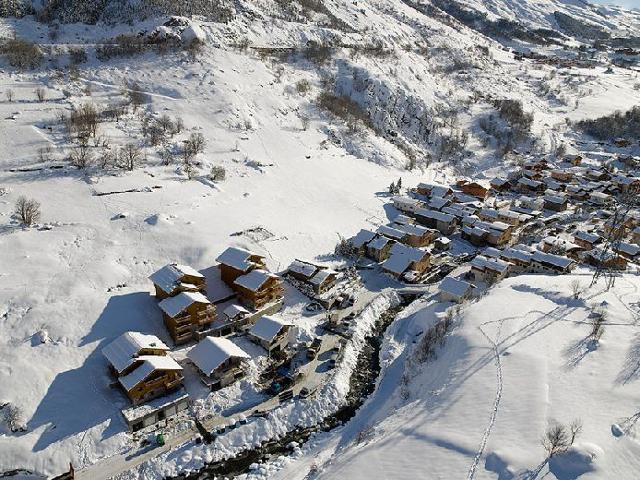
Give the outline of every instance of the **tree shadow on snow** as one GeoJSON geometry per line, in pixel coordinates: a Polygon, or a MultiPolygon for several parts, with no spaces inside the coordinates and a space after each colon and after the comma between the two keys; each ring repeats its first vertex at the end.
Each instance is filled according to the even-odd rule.
{"type": "Polygon", "coordinates": [[[581,361],[590,353],[596,350],[598,346],[597,342],[587,336],[566,347],[563,352],[563,355],[566,359],[565,369],[569,370],[578,366],[581,361]]]}
{"type": "Polygon", "coordinates": [[[622,369],[616,377],[616,383],[623,385],[636,380],[640,377],[640,334],[636,334],[632,340],[622,369]]]}
{"type": "Polygon", "coordinates": [[[111,297],[90,331],[80,342],[79,347],[94,344],[94,349],[80,367],[57,374],[28,424],[29,430],[33,431],[44,426],[45,428],[33,448],[34,452],[41,451],[56,443],[107,422],[101,438],[106,439],[122,431],[125,426],[119,410],[130,405],[122,391],[114,384],[116,379],[109,374],[108,364],[101,351],[105,346],[118,336],[127,331],[139,331],[145,333],[158,335],[163,341],[170,342],[163,326],[161,314],[154,297],[145,292],[136,292],[128,294],[111,297]]]}

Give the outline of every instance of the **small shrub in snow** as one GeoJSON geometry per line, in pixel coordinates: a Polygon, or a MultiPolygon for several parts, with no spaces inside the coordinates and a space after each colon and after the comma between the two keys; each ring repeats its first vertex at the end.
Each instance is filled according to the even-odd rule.
{"type": "Polygon", "coordinates": [[[40,208],[40,203],[33,199],[28,199],[24,196],[20,196],[16,203],[14,213],[22,225],[27,226],[31,226],[39,220],[41,215],[40,208]]]}
{"type": "Polygon", "coordinates": [[[582,283],[577,279],[575,279],[570,282],[570,288],[574,299],[578,299],[583,290],[582,283]]]}
{"type": "Polygon", "coordinates": [[[211,169],[211,174],[210,176],[212,180],[217,182],[220,181],[224,181],[226,178],[226,170],[221,166],[213,166],[211,169]]]}
{"type": "Polygon", "coordinates": [[[206,141],[202,133],[195,132],[190,135],[189,139],[184,141],[184,150],[190,157],[194,157],[198,154],[203,153],[206,145],[206,141]]]}
{"type": "Polygon", "coordinates": [[[307,115],[303,114],[300,114],[299,117],[301,121],[302,130],[305,131],[308,129],[310,123],[310,119],[307,115]]]}
{"type": "Polygon", "coordinates": [[[14,404],[9,403],[2,408],[4,420],[6,424],[12,432],[23,432],[27,430],[24,414],[21,408],[14,404]]]}
{"type": "Polygon", "coordinates": [[[334,253],[339,256],[349,257],[353,257],[357,255],[357,251],[354,247],[350,242],[340,235],[338,235],[339,239],[337,244],[334,250],[334,253]]]}
{"type": "Polygon", "coordinates": [[[309,81],[305,79],[301,80],[296,83],[296,90],[299,94],[304,95],[310,91],[311,86],[309,81]]]}
{"type": "Polygon", "coordinates": [[[8,102],[13,102],[14,97],[14,93],[12,89],[7,89],[5,92],[5,96],[8,102]]]}
{"type": "Polygon", "coordinates": [[[26,41],[18,39],[10,39],[0,49],[0,51],[6,55],[10,65],[23,70],[34,69],[40,66],[43,60],[44,56],[39,46],[36,44],[26,41]]]}

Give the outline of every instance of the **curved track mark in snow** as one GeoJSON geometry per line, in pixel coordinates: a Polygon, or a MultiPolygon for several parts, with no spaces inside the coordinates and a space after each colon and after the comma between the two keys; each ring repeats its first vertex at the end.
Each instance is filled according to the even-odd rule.
{"type": "Polygon", "coordinates": [[[480,460],[483,454],[497,416],[498,410],[502,395],[503,387],[503,375],[499,349],[498,348],[500,333],[502,326],[500,322],[495,341],[490,338],[479,325],[479,329],[488,341],[493,345],[496,367],[496,373],[497,383],[496,394],[492,411],[489,423],[483,434],[481,442],[468,473],[467,480],[473,480],[480,460]]]}

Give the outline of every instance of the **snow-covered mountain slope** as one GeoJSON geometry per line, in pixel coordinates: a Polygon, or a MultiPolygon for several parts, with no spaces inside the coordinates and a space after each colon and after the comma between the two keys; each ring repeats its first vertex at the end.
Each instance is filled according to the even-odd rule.
{"type": "Polygon", "coordinates": [[[304,479],[311,469],[321,472],[312,478],[380,479],[384,478],[485,479],[555,478],[560,479],[633,479],[640,470],[640,444],[637,438],[638,404],[638,322],[637,294],[640,283],[635,274],[620,278],[614,290],[605,294],[598,286],[586,290],[582,298],[574,301],[569,284],[576,279],[586,285],[591,278],[579,274],[573,277],[520,277],[504,281],[476,303],[467,306],[457,319],[455,328],[435,358],[422,363],[415,363],[417,344],[414,339],[429,328],[447,306],[426,298],[393,326],[383,354],[385,369],[376,393],[349,424],[335,433],[318,436],[297,460],[275,462],[251,478],[304,479]],[[570,453],[547,461],[541,441],[548,427],[556,423],[567,425],[578,419],[583,427],[570,453]],[[610,324],[597,347],[588,342],[590,310],[603,304],[607,310],[610,324]]]}
{"type": "MultiPolygon", "coordinates": [[[[194,20],[206,43],[194,60],[187,51],[151,51],[99,61],[95,52],[104,39],[152,32],[168,19],[151,18],[131,24],[46,25],[29,18],[0,20],[0,36],[24,38],[42,44],[47,63],[33,72],[20,72],[0,59],[0,371],[0,404],[10,402],[23,410],[28,432],[15,434],[0,426],[0,471],[23,467],[50,476],[66,469],[70,460],[78,468],[134,446],[118,410],[128,403],[114,388],[99,349],[125,330],[142,330],[168,340],[146,276],[167,263],[180,262],[207,271],[215,299],[227,294],[212,266],[217,255],[231,243],[267,254],[272,270],[283,270],[294,257],[329,260],[339,234],[344,236],[385,223],[396,214],[385,197],[388,184],[401,176],[406,187],[428,180],[453,181],[461,177],[483,179],[514,170],[516,163],[497,154],[495,140],[480,129],[479,120],[495,113],[494,99],[516,98],[534,115],[532,134],[517,148],[551,156],[564,141],[569,149],[588,154],[601,147],[583,140],[566,122],[627,109],[638,97],[636,71],[609,66],[606,55],[591,67],[566,68],[514,58],[513,53],[483,34],[406,1],[375,0],[306,2],[234,1],[235,15],[227,24],[198,18],[194,20]],[[144,120],[164,114],[184,119],[185,129],[168,141],[176,150],[191,133],[202,133],[208,145],[196,161],[194,178],[188,179],[180,159],[162,160],[162,148],[145,144],[142,164],[131,172],[111,165],[101,169],[97,160],[101,146],[92,146],[97,161],[82,171],[71,166],[68,159],[73,147],[58,119],[61,113],[91,102],[105,109],[125,101],[124,83],[135,85],[146,98],[139,110],[100,124],[100,137],[114,147],[141,142],[144,120]],[[43,203],[40,226],[22,230],[13,218],[14,203],[22,194],[43,203]],[[331,115],[317,101],[323,93],[355,102],[358,122],[331,115]],[[463,131],[470,136],[461,156],[445,160],[437,154],[445,139],[463,131]],[[84,48],[88,60],[69,69],[69,49],[84,48]],[[214,166],[226,169],[226,181],[212,182],[210,172],[214,166]],[[38,101],[35,89],[44,87],[47,101],[38,101]]],[[[541,28],[548,25],[536,2],[516,2],[541,28]]],[[[299,322],[302,301],[291,289],[284,316],[299,322]]],[[[551,45],[539,51],[555,58],[576,59],[576,51],[551,45]]],[[[412,400],[432,395],[415,384],[412,400]]],[[[468,445],[476,445],[479,422],[468,435],[468,445]]],[[[140,4],[146,2],[100,2],[98,6],[140,4]]],[[[471,457],[454,461],[457,474],[471,457]]],[[[509,465],[524,469],[531,456],[509,465]]],[[[612,27],[624,30],[622,20],[610,20],[612,27]]],[[[381,412],[388,412],[386,398],[380,397],[381,412]]],[[[55,2],[72,8],[75,2],[55,2]]]]}

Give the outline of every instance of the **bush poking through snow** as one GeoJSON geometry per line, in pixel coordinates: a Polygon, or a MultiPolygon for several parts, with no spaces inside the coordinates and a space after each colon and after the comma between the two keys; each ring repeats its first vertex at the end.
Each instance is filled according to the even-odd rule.
{"type": "Polygon", "coordinates": [[[16,202],[14,211],[15,215],[22,225],[27,226],[27,227],[37,223],[41,216],[40,207],[40,203],[33,199],[28,199],[24,196],[20,196],[16,202]]]}
{"type": "Polygon", "coordinates": [[[605,328],[604,326],[606,322],[607,318],[607,314],[606,310],[598,308],[593,311],[590,316],[590,321],[591,329],[589,337],[593,342],[597,343],[600,339],[604,333],[605,328]]]}
{"type": "Polygon", "coordinates": [[[24,418],[24,414],[21,408],[14,404],[9,403],[2,408],[4,420],[6,424],[12,432],[25,432],[27,429],[26,423],[24,418]]]}
{"type": "Polygon", "coordinates": [[[310,90],[311,86],[309,81],[305,79],[302,79],[296,83],[296,91],[301,95],[306,95],[310,90]]]}
{"type": "Polygon", "coordinates": [[[576,419],[568,426],[561,424],[554,424],[548,428],[542,440],[542,444],[550,458],[558,454],[564,453],[571,447],[582,430],[582,420],[576,419]]]}
{"type": "Polygon", "coordinates": [[[577,279],[575,279],[570,282],[570,288],[574,299],[578,299],[580,296],[583,290],[582,283],[577,279]]]}
{"type": "Polygon", "coordinates": [[[143,158],[143,153],[141,148],[137,145],[131,142],[121,149],[119,153],[119,162],[122,167],[129,171],[133,171],[141,162],[143,158]]]}
{"type": "Polygon", "coordinates": [[[78,146],[74,147],[70,154],[70,163],[74,166],[80,169],[84,169],[88,167],[93,161],[93,157],[91,151],[86,143],[82,142],[78,146]]]}
{"type": "Polygon", "coordinates": [[[334,253],[339,256],[349,257],[353,257],[357,256],[357,251],[351,243],[339,234],[338,235],[339,239],[337,244],[334,250],[334,253]]]}
{"type": "Polygon", "coordinates": [[[438,320],[439,321],[423,334],[418,344],[414,353],[414,358],[418,363],[422,363],[435,357],[436,348],[443,345],[446,335],[453,325],[454,313],[453,309],[449,309],[443,318],[438,320]]]}
{"type": "Polygon", "coordinates": [[[0,52],[6,55],[10,65],[22,70],[27,70],[34,69],[40,66],[44,57],[40,47],[36,44],[26,41],[18,39],[12,39],[5,42],[0,48],[0,52]]]}
{"type": "Polygon", "coordinates": [[[213,167],[212,165],[210,177],[212,181],[216,182],[220,182],[225,180],[226,178],[226,170],[221,166],[214,165],[213,167]]]}
{"type": "Polygon", "coordinates": [[[14,93],[12,89],[7,89],[5,92],[5,96],[7,100],[9,103],[13,102],[14,97],[14,93]]]}

